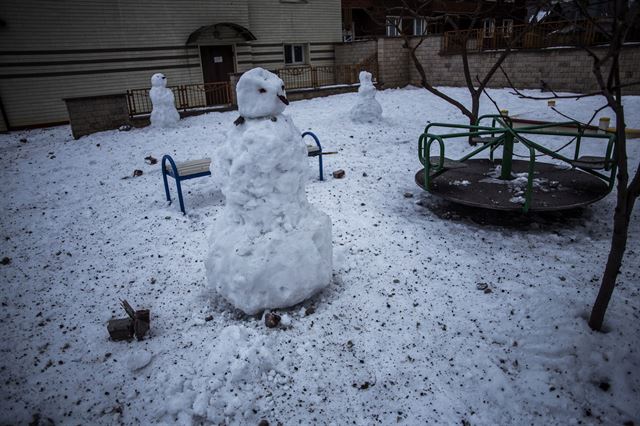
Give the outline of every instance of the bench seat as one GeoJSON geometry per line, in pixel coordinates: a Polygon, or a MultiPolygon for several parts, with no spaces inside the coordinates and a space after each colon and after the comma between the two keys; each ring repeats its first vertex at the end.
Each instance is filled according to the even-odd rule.
{"type": "MultiPolygon", "coordinates": [[[[206,157],[205,159],[193,160],[182,162],[176,163],[177,172],[180,177],[186,177],[186,176],[210,172],[211,159],[206,157]]],[[[173,175],[173,171],[170,164],[166,164],[165,166],[167,174],[173,175]]]]}

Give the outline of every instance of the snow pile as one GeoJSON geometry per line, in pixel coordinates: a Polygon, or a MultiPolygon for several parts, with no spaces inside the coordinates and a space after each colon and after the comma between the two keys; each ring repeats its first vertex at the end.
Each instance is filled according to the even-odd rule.
{"type": "Polygon", "coordinates": [[[276,362],[270,348],[274,343],[267,336],[261,335],[241,325],[231,325],[222,330],[208,356],[201,364],[194,366],[195,374],[186,379],[163,372],[158,379],[168,383],[164,390],[164,398],[158,398],[157,419],[167,423],[178,422],[191,425],[191,419],[207,420],[215,424],[256,424],[259,420],[254,413],[263,412],[267,409],[268,399],[266,395],[270,381],[283,384],[289,380],[281,373],[285,369],[276,362]]]}
{"type": "Polygon", "coordinates": [[[376,99],[376,89],[372,82],[372,74],[366,71],[361,71],[359,75],[360,85],[358,92],[357,102],[351,110],[351,118],[354,122],[361,123],[370,123],[380,121],[382,116],[382,108],[380,104],[376,99]]]}
{"type": "Polygon", "coordinates": [[[208,258],[206,262],[208,284],[235,306],[248,314],[255,314],[265,309],[287,307],[303,301],[329,284],[332,274],[332,243],[330,218],[310,205],[306,198],[305,183],[308,166],[306,146],[302,141],[300,132],[289,117],[281,114],[283,108],[276,103],[285,104],[280,91],[275,89],[282,86],[282,81],[275,75],[258,68],[245,73],[237,84],[240,113],[265,115],[248,119],[232,129],[216,154],[215,175],[226,198],[226,206],[218,216],[210,237],[208,258]]]}
{"type": "Polygon", "coordinates": [[[152,87],[149,92],[149,96],[152,102],[153,108],[150,118],[151,126],[164,128],[176,126],[180,118],[179,114],[175,106],[175,99],[172,90],[166,87],[167,81],[165,76],[160,73],[156,73],[151,78],[151,83],[152,87]]]}

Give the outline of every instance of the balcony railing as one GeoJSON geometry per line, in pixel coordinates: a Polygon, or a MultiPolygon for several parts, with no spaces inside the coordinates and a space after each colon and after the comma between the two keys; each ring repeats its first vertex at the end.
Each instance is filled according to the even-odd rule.
{"type": "MultiPolygon", "coordinates": [[[[441,54],[454,54],[461,53],[466,43],[467,52],[474,52],[504,49],[508,47],[512,49],[537,49],[564,46],[591,46],[607,42],[606,38],[601,32],[597,31],[596,26],[591,21],[580,21],[576,22],[560,21],[539,24],[498,27],[490,30],[486,29],[474,29],[445,32],[442,39],[441,54]]],[[[602,25],[607,26],[607,22],[603,20],[602,25]]]]}

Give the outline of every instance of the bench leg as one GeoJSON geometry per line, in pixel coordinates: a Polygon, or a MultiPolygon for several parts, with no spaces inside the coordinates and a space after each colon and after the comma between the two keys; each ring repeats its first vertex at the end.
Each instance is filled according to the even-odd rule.
{"type": "Polygon", "coordinates": [[[166,199],[171,205],[172,201],[170,195],[168,184],[167,175],[163,168],[163,174],[162,172],[163,178],[164,187],[165,191],[166,199]]]}
{"type": "Polygon", "coordinates": [[[182,191],[181,187],[180,178],[177,178],[176,181],[178,195],[181,212],[186,215],[186,214],[184,206],[182,191]]]}

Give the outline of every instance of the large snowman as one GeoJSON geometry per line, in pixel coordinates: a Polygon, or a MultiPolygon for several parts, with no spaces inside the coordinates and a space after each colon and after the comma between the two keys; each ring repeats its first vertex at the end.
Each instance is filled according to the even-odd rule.
{"type": "Polygon", "coordinates": [[[330,218],[309,204],[304,190],[308,167],[307,150],[299,131],[287,115],[282,114],[288,103],[283,82],[274,74],[261,68],[255,68],[242,75],[237,85],[237,99],[240,116],[216,153],[212,168],[226,199],[226,204],[214,224],[209,242],[209,250],[206,266],[208,285],[246,314],[256,314],[266,309],[283,308],[299,303],[328,285],[332,276],[332,242],[330,218]]]}
{"type": "Polygon", "coordinates": [[[366,71],[361,71],[359,75],[360,85],[358,91],[358,96],[356,104],[352,108],[350,113],[352,121],[359,123],[370,123],[382,120],[381,119],[382,113],[382,107],[376,99],[376,89],[372,82],[372,74],[366,71]]]}
{"type": "Polygon", "coordinates": [[[176,126],[180,118],[179,114],[175,106],[175,99],[172,90],[166,87],[167,81],[166,77],[161,73],[156,73],[151,78],[151,87],[149,94],[153,106],[150,118],[151,126],[156,127],[172,127],[176,126]]]}

